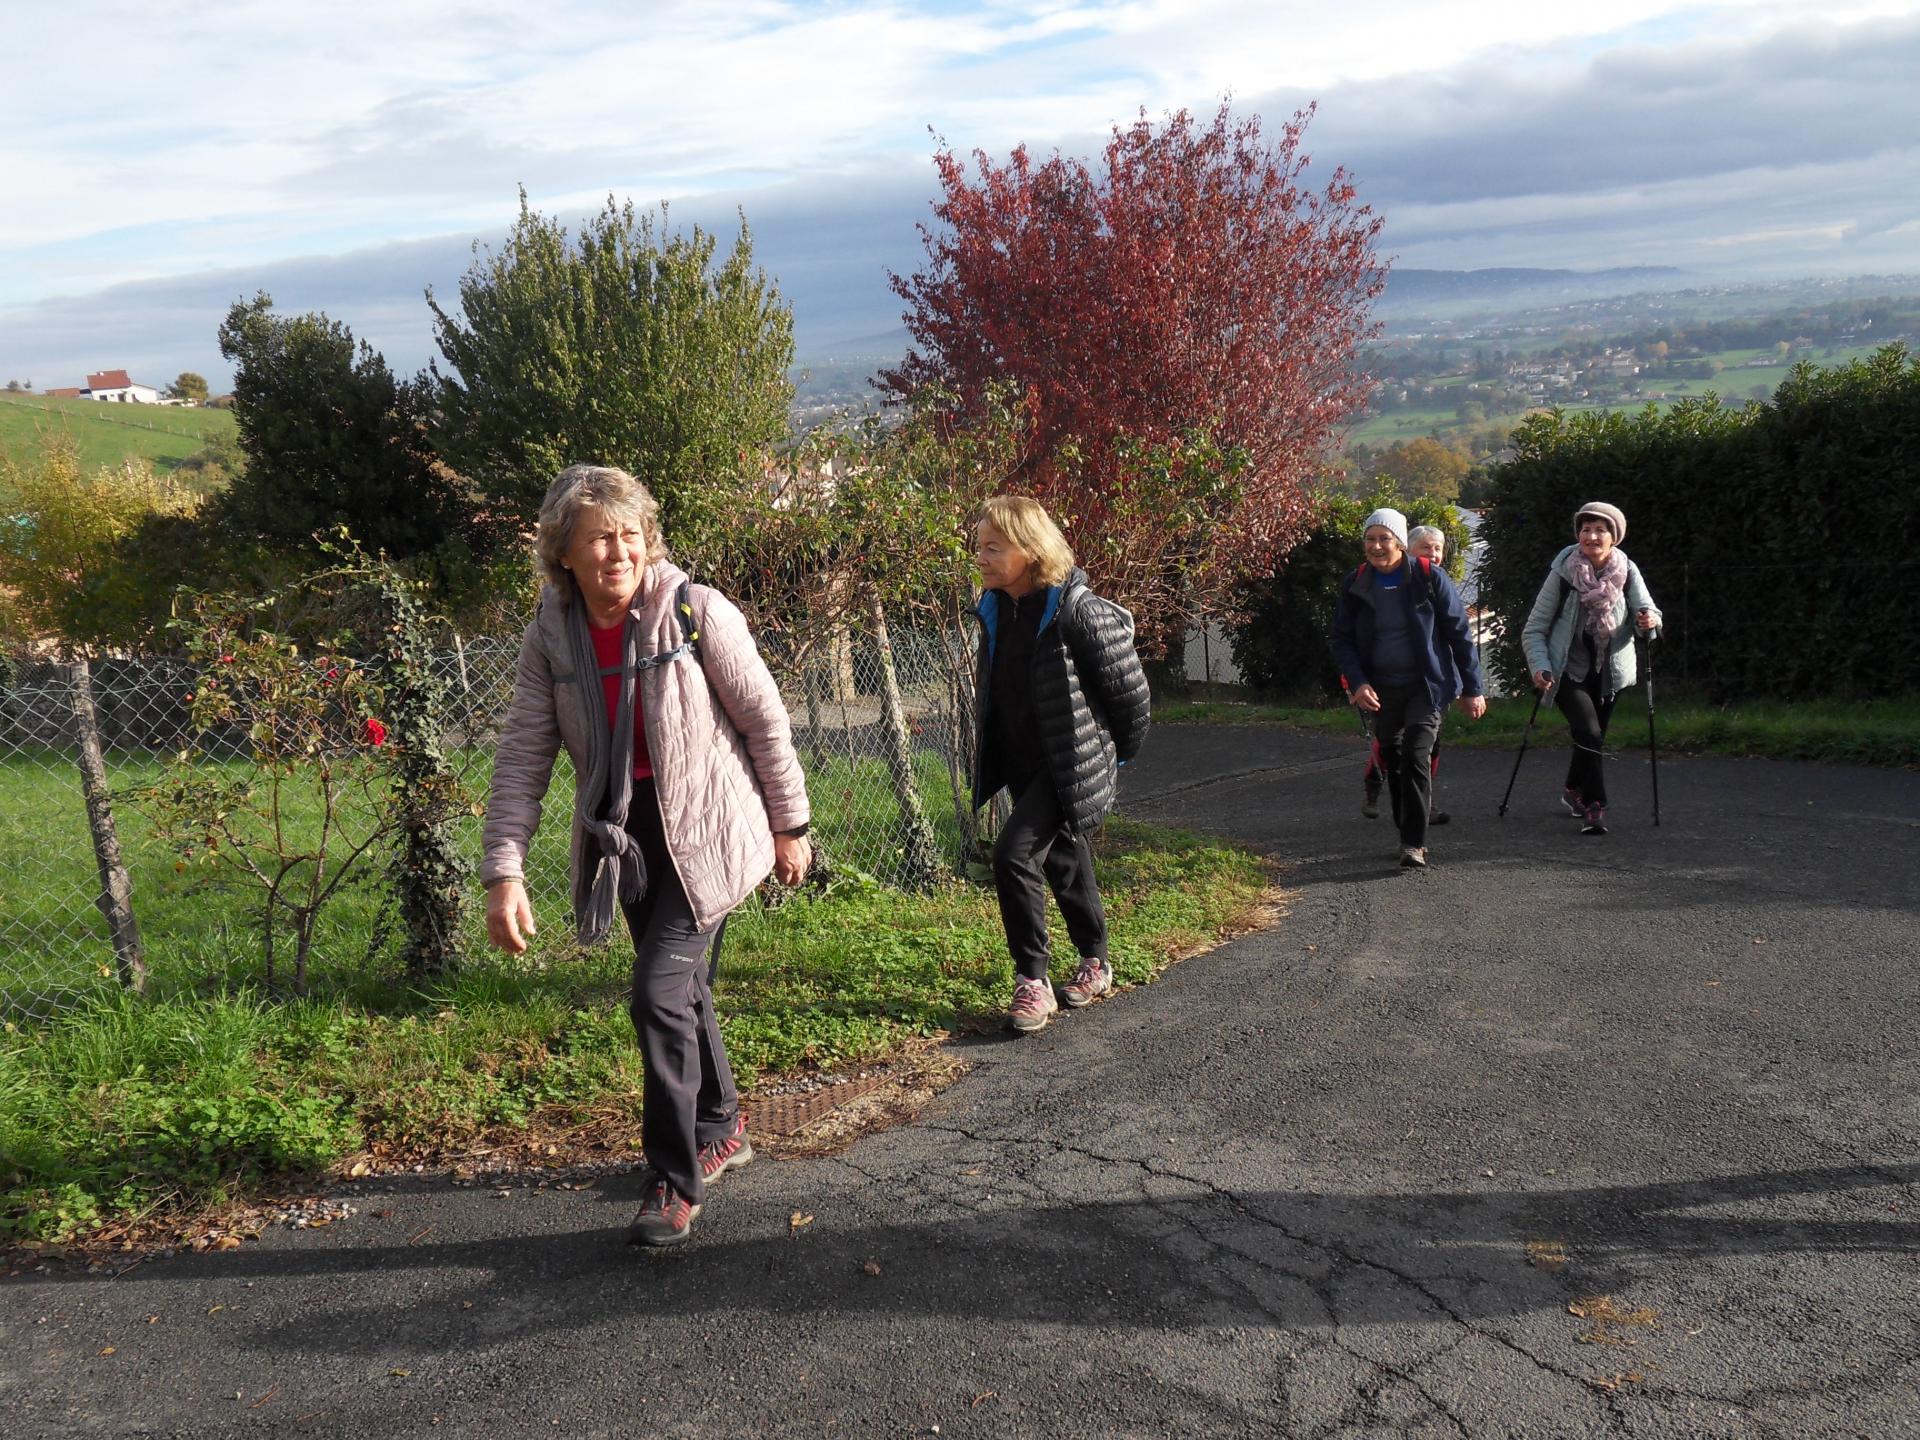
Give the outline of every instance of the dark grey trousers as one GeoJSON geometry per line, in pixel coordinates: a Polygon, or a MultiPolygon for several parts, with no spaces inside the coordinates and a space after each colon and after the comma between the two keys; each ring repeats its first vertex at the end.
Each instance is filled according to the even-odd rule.
{"type": "Polygon", "coordinates": [[[1393,818],[1398,826],[1402,846],[1424,848],[1431,805],[1431,757],[1443,721],[1424,683],[1406,686],[1375,686],[1383,707],[1374,717],[1375,734],[1387,779],[1393,818]]]}
{"type": "Polygon", "coordinates": [[[703,1201],[704,1186],[698,1162],[699,1146],[729,1136],[738,1116],[738,1096],[715,1014],[706,957],[718,926],[698,929],[689,903],[667,853],[657,797],[652,780],[636,781],[627,828],[640,844],[648,879],[647,893],[636,903],[623,905],[635,950],[630,1012],[643,1058],[643,1142],[649,1163],[663,1174],[676,1191],[697,1205],[703,1201]]]}
{"type": "Polygon", "coordinates": [[[1052,889],[1079,956],[1107,960],[1107,927],[1088,840],[1070,833],[1050,778],[1043,772],[1010,791],[1016,802],[997,839],[993,851],[993,871],[1003,923],[1017,974],[1030,979],[1046,978],[1050,955],[1045,895],[1052,889]]]}

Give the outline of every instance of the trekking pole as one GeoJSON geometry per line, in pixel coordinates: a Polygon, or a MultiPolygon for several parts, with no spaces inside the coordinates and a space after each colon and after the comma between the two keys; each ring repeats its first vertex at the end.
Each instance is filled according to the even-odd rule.
{"type": "Polygon", "coordinates": [[[1643,638],[1646,667],[1645,681],[1646,687],[1653,803],[1653,822],[1656,828],[1660,825],[1660,808],[1657,759],[1657,740],[1655,722],[1654,678],[1652,660],[1654,644],[1654,634],[1648,631],[1643,638]]]}
{"type": "Polygon", "coordinates": [[[1535,702],[1523,732],[1522,742],[1514,763],[1508,786],[1498,808],[1498,817],[1503,818],[1507,811],[1512,791],[1530,739],[1530,735],[1545,694],[1545,689],[1537,689],[1535,702]]]}
{"type": "Polygon", "coordinates": [[[1339,678],[1343,697],[1351,710],[1352,709],[1358,718],[1363,737],[1369,741],[1370,747],[1375,738],[1371,717],[1368,713],[1352,703],[1350,685],[1344,674],[1339,678]]]}

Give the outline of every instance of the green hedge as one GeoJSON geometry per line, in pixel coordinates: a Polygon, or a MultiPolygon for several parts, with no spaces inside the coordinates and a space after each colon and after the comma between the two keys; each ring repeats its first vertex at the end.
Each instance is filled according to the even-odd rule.
{"type": "Polygon", "coordinates": [[[1239,597],[1246,619],[1228,633],[1233,657],[1250,687],[1280,695],[1340,694],[1340,676],[1328,650],[1327,637],[1339,588],[1363,560],[1362,522],[1374,509],[1390,505],[1408,515],[1409,528],[1435,524],[1448,535],[1446,570],[1457,581],[1462,577],[1468,533],[1459,511],[1447,502],[1427,497],[1403,499],[1390,481],[1382,480],[1371,495],[1360,499],[1330,494],[1320,499],[1312,530],[1304,541],[1286,553],[1272,574],[1244,587],[1239,597]]]}
{"type": "Polygon", "coordinates": [[[1506,636],[1488,654],[1496,676],[1511,687],[1525,683],[1519,631],[1553,556],[1573,539],[1573,514],[1587,500],[1619,505],[1629,518],[1625,549],[1640,567],[1667,621],[1660,662],[1662,675],[1693,682],[1712,698],[1905,695],[1920,691],[1920,649],[1904,643],[1914,611],[1900,565],[1920,536],[1920,361],[1897,344],[1834,369],[1796,365],[1769,401],[1733,410],[1711,395],[1636,414],[1551,412],[1529,418],[1513,434],[1514,456],[1492,471],[1493,502],[1480,535],[1488,543],[1480,574],[1485,604],[1508,621],[1506,636]]]}

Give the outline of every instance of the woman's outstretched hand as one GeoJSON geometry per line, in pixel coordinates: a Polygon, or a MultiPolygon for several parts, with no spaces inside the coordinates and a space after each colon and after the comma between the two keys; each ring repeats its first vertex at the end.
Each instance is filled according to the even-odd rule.
{"type": "Polygon", "coordinates": [[[780,885],[795,887],[803,882],[811,868],[812,850],[810,840],[806,835],[776,834],[774,838],[775,863],[774,874],[780,885]]]}
{"type": "Polygon", "coordinates": [[[1535,688],[1544,693],[1553,683],[1553,676],[1551,672],[1546,670],[1542,670],[1535,673],[1532,678],[1535,688]]]}
{"type": "Polygon", "coordinates": [[[537,930],[525,886],[519,879],[500,880],[489,888],[486,915],[486,928],[489,941],[496,948],[515,954],[525,953],[528,938],[536,934],[537,930]]]}

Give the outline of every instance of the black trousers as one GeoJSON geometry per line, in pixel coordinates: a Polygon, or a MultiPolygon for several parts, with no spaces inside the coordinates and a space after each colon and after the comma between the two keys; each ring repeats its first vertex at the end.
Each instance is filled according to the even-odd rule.
{"type": "Polygon", "coordinates": [[[1068,831],[1050,776],[1043,773],[1018,777],[1023,784],[1008,786],[1015,803],[993,849],[993,870],[1002,918],[1017,975],[1030,979],[1047,978],[1050,950],[1046,910],[1047,889],[1053,892],[1079,956],[1107,961],[1107,928],[1089,841],[1068,831]]]}
{"type": "Polygon", "coordinates": [[[1607,801],[1603,770],[1604,740],[1617,695],[1603,695],[1602,677],[1596,665],[1581,682],[1562,682],[1556,693],[1556,704],[1568,719],[1574,748],[1565,784],[1588,804],[1605,805],[1607,801]]]}
{"type": "Polygon", "coordinates": [[[1375,735],[1386,776],[1393,815],[1403,847],[1425,847],[1432,796],[1432,756],[1443,720],[1424,682],[1403,686],[1376,685],[1382,708],[1374,716],[1375,735]]]}
{"type": "Polygon", "coordinates": [[[700,930],[668,854],[655,786],[650,779],[635,782],[627,829],[639,843],[647,874],[647,892],[636,904],[622,904],[636,951],[630,1012],[643,1058],[643,1142],[648,1161],[684,1196],[698,1205],[705,1191],[697,1157],[700,1145],[728,1137],[737,1121],[739,1102],[709,988],[707,953],[721,922],[700,930]]]}

